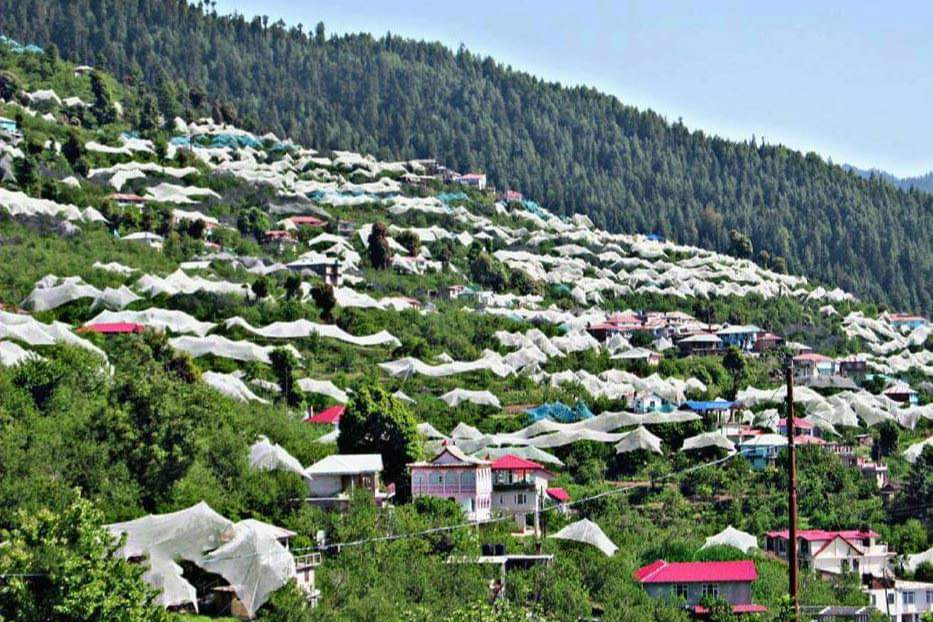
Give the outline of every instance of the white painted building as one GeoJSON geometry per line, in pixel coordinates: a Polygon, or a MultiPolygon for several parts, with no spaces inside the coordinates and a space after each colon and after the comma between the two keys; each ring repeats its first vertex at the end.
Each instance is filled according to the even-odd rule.
{"type": "Polygon", "coordinates": [[[894,622],[919,622],[925,613],[933,610],[933,583],[899,580],[894,581],[874,582],[867,591],[870,597],[871,604],[894,622]]]}

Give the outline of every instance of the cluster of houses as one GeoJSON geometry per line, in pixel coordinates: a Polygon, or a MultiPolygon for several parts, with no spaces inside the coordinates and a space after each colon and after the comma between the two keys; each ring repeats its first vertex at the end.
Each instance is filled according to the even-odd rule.
{"type": "MultiPolygon", "coordinates": [[[[850,530],[804,530],[797,533],[798,560],[802,570],[815,572],[827,578],[853,574],[858,577],[871,602],[870,606],[824,607],[810,614],[813,620],[841,620],[867,622],[879,611],[894,622],[919,622],[927,612],[933,611],[933,583],[895,579],[890,568],[895,553],[879,539],[879,534],[866,527],[850,530]]],[[[764,613],[766,608],[753,602],[752,584],[759,578],[755,565],[752,560],[705,562],[670,562],[658,560],[637,570],[634,576],[652,598],[681,602],[699,619],[709,614],[707,606],[711,599],[725,601],[736,615],[764,613]]],[[[790,548],[787,530],[766,533],[765,553],[787,562],[790,548]]]]}
{"type": "Polygon", "coordinates": [[[633,312],[612,315],[603,322],[589,326],[587,330],[594,338],[602,342],[607,342],[616,334],[628,340],[641,333],[655,340],[669,340],[661,342],[669,347],[677,347],[684,356],[721,354],[733,346],[746,353],[758,353],[779,348],[786,344],[783,338],[753,325],[714,325],[701,322],[689,314],[677,311],[669,312],[633,312]]]}

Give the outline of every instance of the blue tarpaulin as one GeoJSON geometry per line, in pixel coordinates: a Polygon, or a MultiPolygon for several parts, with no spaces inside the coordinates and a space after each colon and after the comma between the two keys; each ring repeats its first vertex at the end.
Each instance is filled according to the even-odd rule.
{"type": "Polygon", "coordinates": [[[463,201],[468,200],[468,196],[462,191],[456,192],[443,192],[436,195],[437,199],[446,204],[455,201],[463,201]]]}
{"type": "Polygon", "coordinates": [[[544,219],[548,219],[552,216],[546,212],[534,201],[526,199],[522,203],[526,210],[544,219]]]}
{"type": "Polygon", "coordinates": [[[711,401],[686,401],[682,407],[695,412],[703,412],[725,410],[732,408],[734,404],[734,402],[722,400],[715,400],[711,401]]]}
{"type": "Polygon", "coordinates": [[[550,419],[558,422],[569,423],[595,417],[585,403],[580,401],[572,408],[561,402],[548,403],[529,409],[525,411],[529,418],[532,422],[544,419],[550,419]]]}

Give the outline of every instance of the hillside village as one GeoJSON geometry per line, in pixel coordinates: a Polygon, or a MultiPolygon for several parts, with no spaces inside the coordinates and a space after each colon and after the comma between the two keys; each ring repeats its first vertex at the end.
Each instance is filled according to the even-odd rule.
{"type": "Polygon", "coordinates": [[[0,613],[14,613],[15,593],[36,589],[29,576],[55,574],[28,535],[30,521],[90,502],[91,525],[114,538],[113,556],[140,576],[159,615],[279,619],[296,610],[314,620],[554,619],[579,620],[787,619],[787,443],[794,436],[800,484],[801,603],[804,619],[917,622],[933,609],[933,326],[907,309],[882,309],[830,285],[764,268],[746,259],[673,243],[652,232],[608,233],[582,215],[562,219],[513,188],[492,188],[481,171],[453,171],[433,159],[387,162],[348,151],[318,151],[272,134],[257,135],[235,127],[226,111],[166,119],[155,97],[92,68],[65,63],[54,51],[0,39],[0,362],[0,574],[0,613]],[[786,368],[794,379],[794,414],[787,413],[786,368]]]}

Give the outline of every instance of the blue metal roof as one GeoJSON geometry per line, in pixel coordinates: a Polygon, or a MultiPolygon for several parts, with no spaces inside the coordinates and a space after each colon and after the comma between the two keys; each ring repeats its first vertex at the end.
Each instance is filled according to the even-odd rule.
{"type": "Polygon", "coordinates": [[[697,412],[728,409],[733,407],[734,403],[735,402],[722,400],[704,401],[691,401],[693,400],[684,402],[683,406],[690,410],[697,412]]]}

